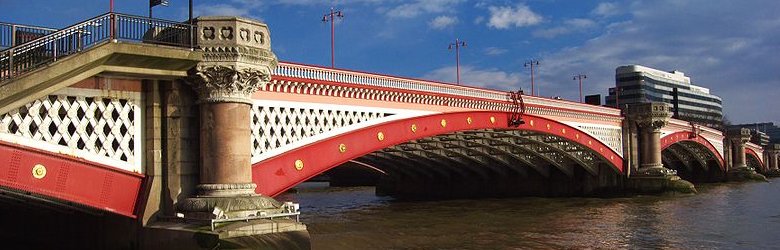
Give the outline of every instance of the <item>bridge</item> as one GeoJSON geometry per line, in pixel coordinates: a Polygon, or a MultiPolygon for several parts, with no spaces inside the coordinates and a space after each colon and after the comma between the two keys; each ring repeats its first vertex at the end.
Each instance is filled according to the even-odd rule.
{"type": "Polygon", "coordinates": [[[281,203],[271,198],[338,166],[353,165],[378,174],[377,193],[399,197],[458,198],[521,196],[567,196],[629,191],[634,192],[695,191],[692,183],[765,178],[759,173],[776,174],[779,145],[763,146],[751,143],[747,129],[721,131],[671,118],[670,107],[662,103],[637,104],[620,109],[526,95],[521,92],[500,91],[411,78],[277,61],[267,25],[250,19],[231,17],[199,17],[194,25],[109,12],[61,30],[0,23],[0,42],[6,49],[0,51],[0,199],[40,203],[59,208],[120,216],[139,226],[140,238],[129,239],[142,246],[174,244],[194,244],[190,233],[208,234],[212,242],[240,245],[256,235],[305,233],[305,226],[292,219],[298,212],[295,204],[281,203]],[[210,223],[211,231],[200,228],[210,223]]]}

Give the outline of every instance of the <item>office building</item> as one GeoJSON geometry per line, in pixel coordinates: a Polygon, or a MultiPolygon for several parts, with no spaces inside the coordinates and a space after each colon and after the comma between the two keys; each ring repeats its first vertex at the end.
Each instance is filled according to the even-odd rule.
{"type": "Polygon", "coordinates": [[[688,121],[698,124],[719,129],[723,128],[722,119],[723,115],[721,98],[710,93],[709,89],[691,84],[690,77],[679,71],[667,72],[639,65],[629,65],[616,68],[616,87],[609,89],[609,94],[606,98],[606,106],[617,107],[618,103],[622,107],[628,104],[647,102],[664,102],[669,104],[672,108],[674,118],[688,121]]]}

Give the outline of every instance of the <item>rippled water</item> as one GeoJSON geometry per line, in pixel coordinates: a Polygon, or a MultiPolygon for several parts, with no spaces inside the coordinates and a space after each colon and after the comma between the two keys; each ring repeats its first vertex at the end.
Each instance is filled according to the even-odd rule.
{"type": "Polygon", "coordinates": [[[409,202],[394,201],[390,198],[375,196],[373,187],[344,188],[329,188],[326,183],[305,183],[298,187],[298,193],[283,194],[279,199],[300,202],[303,214],[301,220],[309,226],[314,249],[432,249],[489,249],[542,248],[594,248],[731,249],[761,249],[780,248],[780,183],[738,183],[698,185],[699,195],[641,196],[626,198],[531,198],[409,202]]]}

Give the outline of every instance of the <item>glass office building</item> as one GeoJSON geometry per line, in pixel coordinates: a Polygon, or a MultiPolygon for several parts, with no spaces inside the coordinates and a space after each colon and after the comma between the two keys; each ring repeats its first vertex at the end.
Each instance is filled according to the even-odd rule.
{"type": "Polygon", "coordinates": [[[616,68],[616,87],[609,89],[609,94],[606,98],[606,105],[614,107],[620,106],[624,108],[626,104],[648,102],[663,102],[671,104],[674,118],[688,121],[705,126],[722,129],[722,105],[721,98],[710,93],[709,89],[691,84],[690,77],[685,76],[683,72],[677,71],[667,72],[639,65],[629,65],[616,68]]]}

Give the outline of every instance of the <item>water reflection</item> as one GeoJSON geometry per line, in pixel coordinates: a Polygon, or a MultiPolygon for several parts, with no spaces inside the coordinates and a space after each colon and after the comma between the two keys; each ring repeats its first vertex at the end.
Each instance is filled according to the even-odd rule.
{"type": "Polygon", "coordinates": [[[753,248],[775,248],[780,241],[775,235],[780,232],[780,183],[718,184],[699,186],[699,195],[670,196],[646,196],[626,198],[537,198],[402,202],[375,196],[371,187],[348,188],[327,188],[327,184],[307,183],[298,188],[298,193],[281,195],[279,199],[301,202],[304,214],[300,219],[309,226],[314,249],[404,249],[408,248],[439,249],[591,248],[711,249],[716,248],[738,249],[753,248]]]}

